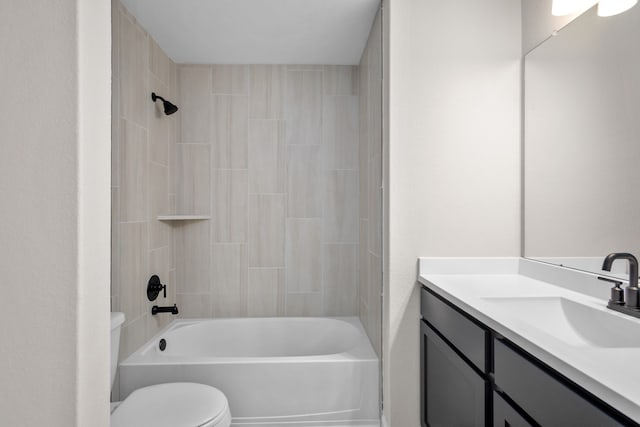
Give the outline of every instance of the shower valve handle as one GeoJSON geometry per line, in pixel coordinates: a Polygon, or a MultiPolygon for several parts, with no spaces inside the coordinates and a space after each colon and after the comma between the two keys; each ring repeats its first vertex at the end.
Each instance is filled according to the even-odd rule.
{"type": "Polygon", "coordinates": [[[166,298],[166,285],[161,284],[160,278],[156,275],[152,275],[148,281],[147,292],[147,296],[150,301],[154,301],[158,296],[161,290],[163,291],[163,297],[166,298]]]}

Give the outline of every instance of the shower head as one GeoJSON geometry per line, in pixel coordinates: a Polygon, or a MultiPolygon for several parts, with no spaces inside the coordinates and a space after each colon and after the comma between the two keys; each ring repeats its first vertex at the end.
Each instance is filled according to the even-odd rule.
{"type": "Polygon", "coordinates": [[[178,107],[172,103],[166,100],[162,97],[157,95],[153,92],[152,91],[151,97],[153,102],[154,102],[158,99],[162,100],[164,108],[164,111],[166,115],[170,115],[178,111],[178,107]]]}

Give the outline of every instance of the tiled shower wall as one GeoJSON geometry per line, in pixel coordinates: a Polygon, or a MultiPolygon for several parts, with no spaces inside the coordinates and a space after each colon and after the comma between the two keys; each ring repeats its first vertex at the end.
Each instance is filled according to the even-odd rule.
{"type": "Polygon", "coordinates": [[[379,357],[381,357],[381,341],[382,325],[381,320],[382,264],[381,258],[382,252],[382,128],[382,49],[381,14],[378,12],[370,33],[368,41],[359,66],[359,91],[360,95],[359,120],[359,231],[359,313],[361,321],[379,357]]]}
{"type": "Polygon", "coordinates": [[[113,36],[112,79],[112,250],[111,291],[112,311],[123,311],[126,317],[121,336],[120,358],[128,355],[171,320],[169,315],[150,316],[152,304],[171,305],[175,302],[175,263],[173,253],[173,231],[170,225],[156,220],[157,215],[170,212],[173,185],[172,149],[175,143],[176,116],[165,116],[160,107],[161,103],[153,104],[150,97],[153,92],[175,101],[177,96],[176,66],[117,0],[112,3],[112,32],[113,36]],[[167,299],[160,298],[151,304],[146,297],[146,283],[152,274],[158,274],[167,286],[167,299]]]}
{"type": "Polygon", "coordinates": [[[121,336],[121,357],[127,356],[173,318],[169,315],[150,316],[152,304],[171,305],[176,301],[182,317],[359,315],[379,355],[381,267],[380,258],[380,119],[380,25],[377,19],[360,66],[245,65],[175,65],[120,3],[113,2],[112,264],[112,310],[125,312],[127,318],[121,336]],[[158,274],[167,286],[167,298],[151,303],[146,300],[145,286],[151,274],[158,274]],[[149,99],[152,90],[178,104],[180,112],[168,117],[149,99]],[[163,222],[155,218],[164,213],[211,215],[211,220],[163,222]]]}
{"type": "Polygon", "coordinates": [[[184,222],[175,226],[177,302],[183,317],[358,315],[359,177],[359,78],[358,66],[246,65],[179,65],[178,69],[179,105],[180,109],[177,142],[175,147],[176,167],[175,193],[177,214],[211,214],[211,220],[184,222]]]}

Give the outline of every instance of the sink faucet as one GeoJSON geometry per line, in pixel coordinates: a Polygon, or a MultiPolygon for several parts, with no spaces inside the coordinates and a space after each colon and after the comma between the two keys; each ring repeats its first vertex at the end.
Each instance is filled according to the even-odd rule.
{"type": "Polygon", "coordinates": [[[602,267],[602,270],[607,271],[611,271],[611,268],[614,261],[618,259],[623,259],[629,261],[629,283],[624,293],[625,293],[626,308],[631,309],[640,310],[640,300],[639,296],[640,294],[638,286],[638,261],[636,257],[629,253],[611,253],[605,257],[602,267]]]}

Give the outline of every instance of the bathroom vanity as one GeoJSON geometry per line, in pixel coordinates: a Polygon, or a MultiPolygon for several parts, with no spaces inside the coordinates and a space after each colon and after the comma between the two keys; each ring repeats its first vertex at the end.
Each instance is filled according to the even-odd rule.
{"type": "Polygon", "coordinates": [[[419,280],[421,284],[421,418],[423,427],[463,425],[468,426],[637,426],[640,419],[640,369],[636,368],[640,355],[640,320],[606,309],[609,287],[593,274],[520,258],[455,259],[420,258],[419,280]]]}

